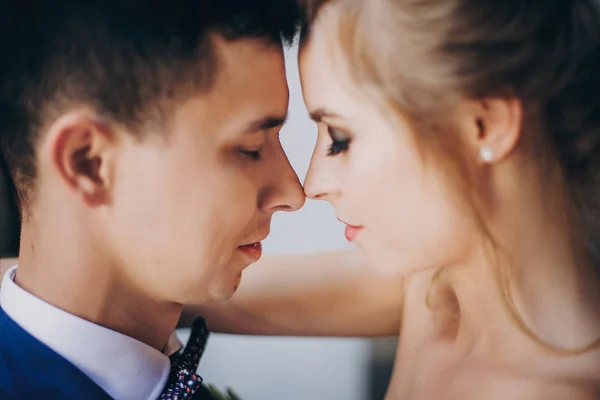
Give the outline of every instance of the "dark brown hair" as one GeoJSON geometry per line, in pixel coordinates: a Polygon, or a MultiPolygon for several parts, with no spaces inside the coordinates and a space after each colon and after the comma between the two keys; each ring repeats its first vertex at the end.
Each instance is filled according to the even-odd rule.
{"type": "Polygon", "coordinates": [[[5,0],[0,7],[0,154],[5,160],[22,204],[29,196],[36,174],[36,155],[34,149],[42,128],[69,107],[86,106],[92,108],[109,122],[125,126],[137,135],[143,135],[142,125],[165,115],[167,102],[194,92],[209,90],[218,69],[216,55],[211,49],[211,34],[219,34],[228,40],[259,38],[276,45],[292,41],[297,31],[299,8],[295,0],[51,0],[5,0]]]}
{"type": "MultiPolygon", "coordinates": [[[[461,99],[480,99],[494,97],[518,97],[524,108],[524,124],[539,127],[539,141],[552,155],[552,162],[558,161],[587,242],[588,254],[592,264],[600,268],[600,2],[596,0],[533,0],[529,1],[481,0],[304,0],[303,4],[306,18],[301,36],[302,43],[309,39],[311,25],[324,9],[335,13],[339,31],[339,42],[353,78],[364,86],[377,88],[384,100],[417,121],[442,115],[461,99]]],[[[539,342],[517,313],[509,292],[505,277],[500,277],[503,292],[512,315],[523,330],[539,342]]],[[[600,340],[590,346],[570,353],[575,353],[600,344],[600,340]]]]}

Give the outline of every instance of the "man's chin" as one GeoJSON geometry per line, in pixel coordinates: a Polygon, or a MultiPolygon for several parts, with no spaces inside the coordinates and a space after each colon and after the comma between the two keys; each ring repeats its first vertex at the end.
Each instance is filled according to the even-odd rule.
{"type": "Polygon", "coordinates": [[[230,299],[235,293],[238,289],[242,278],[241,274],[232,282],[230,281],[221,285],[213,287],[213,289],[208,293],[209,297],[208,301],[213,302],[224,302],[230,299]]]}
{"type": "Polygon", "coordinates": [[[241,283],[242,279],[242,275],[241,273],[237,276],[236,281],[233,290],[232,296],[236,291],[237,291],[241,283]]]}

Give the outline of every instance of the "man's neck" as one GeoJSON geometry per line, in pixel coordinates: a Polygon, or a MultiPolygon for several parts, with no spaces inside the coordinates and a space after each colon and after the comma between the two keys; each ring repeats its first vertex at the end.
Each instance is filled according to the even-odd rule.
{"type": "Polygon", "coordinates": [[[139,290],[121,274],[119,268],[101,251],[97,251],[78,236],[62,237],[45,235],[43,239],[24,226],[18,268],[15,281],[20,287],[44,301],[71,314],[138,340],[160,350],[165,346],[169,337],[176,327],[182,308],[179,304],[158,301],[144,294],[139,290]]]}

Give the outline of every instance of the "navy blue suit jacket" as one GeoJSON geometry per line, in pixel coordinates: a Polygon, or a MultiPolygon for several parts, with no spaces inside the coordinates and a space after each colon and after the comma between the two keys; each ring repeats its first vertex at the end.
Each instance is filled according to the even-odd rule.
{"type": "Polygon", "coordinates": [[[29,334],[17,324],[0,308],[0,399],[5,400],[47,400],[55,399],[66,400],[76,399],[97,400],[107,400],[111,398],[106,392],[68,361],[29,334]]]}

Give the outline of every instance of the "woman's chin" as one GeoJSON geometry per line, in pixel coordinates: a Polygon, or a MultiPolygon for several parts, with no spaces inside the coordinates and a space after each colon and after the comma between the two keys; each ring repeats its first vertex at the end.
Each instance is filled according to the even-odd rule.
{"type": "Polygon", "coordinates": [[[380,275],[392,278],[409,275],[428,269],[427,267],[423,267],[423,263],[419,261],[410,262],[410,261],[395,252],[385,252],[377,251],[369,252],[365,251],[364,253],[371,267],[380,275]]]}

